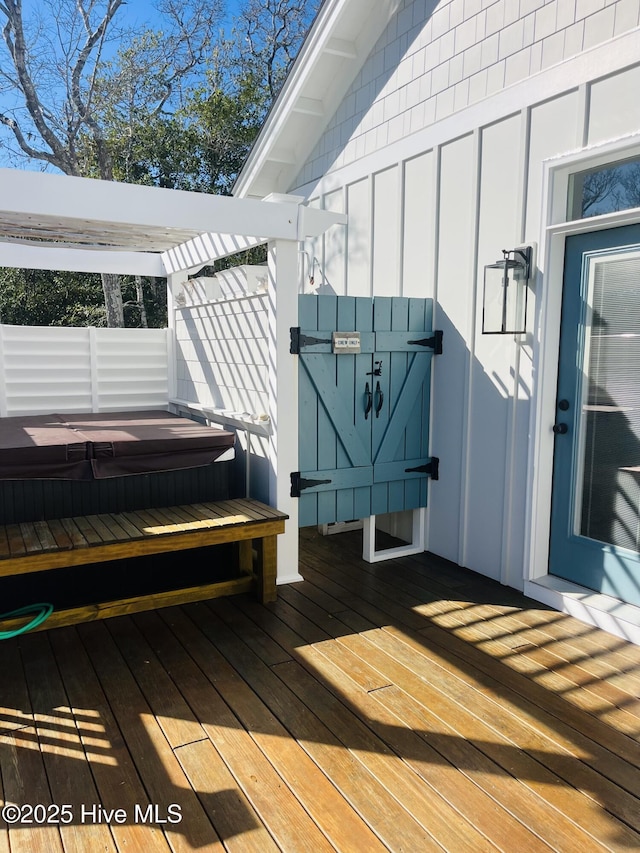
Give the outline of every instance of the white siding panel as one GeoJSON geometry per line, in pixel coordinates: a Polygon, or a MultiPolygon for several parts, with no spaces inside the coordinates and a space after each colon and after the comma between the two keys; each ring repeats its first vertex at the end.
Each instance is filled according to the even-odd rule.
{"type": "Polygon", "coordinates": [[[399,267],[400,223],[400,169],[395,166],[374,175],[373,183],[373,295],[395,296],[400,294],[399,267]]]}
{"type": "Polygon", "coordinates": [[[434,297],[433,269],[433,232],[435,211],[434,156],[433,152],[428,152],[406,162],[404,168],[403,259],[402,295],[406,297],[434,297]]]}
{"type": "Polygon", "coordinates": [[[561,152],[572,150],[580,144],[582,116],[580,110],[580,99],[577,90],[536,106],[531,111],[529,141],[529,162],[527,187],[525,233],[528,240],[538,241],[540,233],[540,216],[542,196],[543,161],[561,152]]]}
{"type": "MultiPolygon", "coordinates": [[[[346,292],[345,273],[345,262],[344,258],[346,235],[346,229],[344,225],[335,225],[325,234],[324,273],[322,283],[331,289],[325,292],[342,295],[346,292]]],[[[326,194],[324,198],[324,208],[333,212],[345,213],[345,206],[344,191],[340,190],[326,194]]]]}
{"type": "Polygon", "coordinates": [[[505,478],[510,440],[509,430],[510,398],[513,392],[513,365],[515,350],[513,336],[490,336],[481,334],[483,267],[501,257],[501,248],[511,248],[519,244],[519,198],[517,192],[520,156],[520,115],[483,129],[482,146],[478,248],[478,271],[475,345],[471,368],[471,391],[469,405],[469,453],[466,488],[466,502],[467,508],[464,561],[467,565],[471,562],[475,570],[496,579],[500,578],[502,555],[503,527],[510,508],[505,503],[505,478]]]}
{"type": "Polygon", "coordinates": [[[370,258],[371,240],[370,202],[369,179],[364,179],[347,186],[347,212],[349,219],[349,225],[347,239],[347,293],[351,296],[371,296],[370,258]]]}
{"type": "Polygon", "coordinates": [[[591,90],[588,135],[589,144],[605,141],[629,133],[636,132],[640,124],[640,99],[637,95],[640,91],[640,65],[631,69],[608,77],[593,84],[591,90]]]}
{"type": "Polygon", "coordinates": [[[460,519],[466,425],[469,353],[466,342],[471,338],[473,291],[473,252],[475,225],[475,200],[473,190],[476,178],[474,137],[468,136],[442,147],[441,153],[438,236],[437,305],[435,327],[443,330],[445,354],[435,359],[432,410],[432,452],[440,458],[441,480],[430,484],[429,551],[459,563],[460,519]]]}
{"type": "MultiPolygon", "coordinates": [[[[314,291],[318,288],[326,285],[325,266],[326,253],[324,247],[324,240],[323,236],[312,238],[307,238],[304,243],[304,251],[305,255],[302,267],[303,275],[303,280],[301,284],[301,292],[305,292],[314,291]]],[[[307,206],[314,209],[321,209],[321,198],[312,198],[307,202],[307,206]]]]}

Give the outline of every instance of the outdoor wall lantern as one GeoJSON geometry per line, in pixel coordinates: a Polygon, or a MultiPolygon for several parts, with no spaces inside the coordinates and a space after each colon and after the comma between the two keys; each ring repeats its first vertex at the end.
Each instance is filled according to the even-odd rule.
{"type": "Polygon", "coordinates": [[[484,285],[482,334],[521,334],[526,332],[528,284],[531,272],[532,246],[528,246],[509,250],[503,250],[503,259],[484,267],[484,285]]]}

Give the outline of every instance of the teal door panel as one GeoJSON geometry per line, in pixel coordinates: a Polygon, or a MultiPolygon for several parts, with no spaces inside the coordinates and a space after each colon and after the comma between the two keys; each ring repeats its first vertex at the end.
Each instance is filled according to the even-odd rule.
{"type": "MultiPolygon", "coordinates": [[[[428,390],[425,386],[429,378],[431,357],[426,353],[417,353],[397,363],[393,353],[389,381],[385,386],[387,390],[387,406],[383,405],[382,418],[374,423],[376,438],[374,452],[374,463],[385,462],[400,458],[405,458],[410,447],[420,449],[424,444],[425,435],[423,413],[424,396],[428,397],[428,390]]],[[[378,397],[377,386],[373,396],[378,397]]],[[[377,402],[374,406],[377,413],[377,402]]]]}
{"type": "Polygon", "coordinates": [[[318,443],[330,438],[332,443],[331,453],[338,455],[340,448],[346,465],[357,466],[370,465],[371,450],[370,443],[358,428],[357,419],[352,408],[345,405],[345,398],[348,392],[354,400],[356,411],[359,403],[363,411],[368,400],[363,391],[359,396],[353,381],[353,372],[343,370],[344,359],[337,365],[332,364],[336,359],[317,354],[309,354],[304,357],[304,369],[320,404],[322,427],[319,431],[318,443]],[[335,436],[328,436],[331,431],[335,431],[335,436]]]}
{"type": "Polygon", "coordinates": [[[299,348],[299,471],[291,492],[300,497],[299,516],[301,526],[341,521],[426,506],[430,461],[428,454],[429,396],[431,360],[435,347],[432,329],[432,300],[378,297],[370,298],[303,295],[299,299],[299,329],[292,333],[292,348],[299,348]],[[360,332],[360,353],[332,353],[332,332],[360,332]]]}
{"type": "Polygon", "coordinates": [[[568,237],[566,245],[555,439],[549,573],[630,603],[640,605],[640,226],[633,225],[568,237]]]}

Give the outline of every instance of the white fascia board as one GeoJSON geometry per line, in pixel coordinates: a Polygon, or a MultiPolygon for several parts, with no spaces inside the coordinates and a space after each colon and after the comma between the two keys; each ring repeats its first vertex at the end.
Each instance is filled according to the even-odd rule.
{"type": "Polygon", "coordinates": [[[297,212],[294,205],[284,205],[266,210],[260,201],[153,187],[134,185],[70,176],[38,173],[0,168],[0,209],[24,217],[84,220],[144,227],[156,227],[204,232],[221,232],[249,236],[265,235],[275,239],[295,239],[297,212]]]}
{"type": "Polygon", "coordinates": [[[325,0],[303,44],[298,56],[234,186],[234,196],[247,198],[255,195],[254,188],[258,183],[263,166],[269,162],[271,152],[278,146],[295,149],[299,168],[321,134],[375,43],[400,5],[401,0],[380,0],[372,4],[370,0],[325,0]],[[288,132],[288,120],[291,115],[303,111],[298,107],[308,101],[309,83],[323,73],[320,69],[321,59],[328,54],[338,56],[347,63],[341,86],[334,80],[325,80],[315,89],[330,93],[323,104],[323,114],[309,117],[309,139],[291,138],[292,132],[288,132]]]}
{"type": "Polygon", "coordinates": [[[166,273],[159,253],[153,253],[107,250],[89,250],[57,246],[53,244],[38,246],[32,244],[24,245],[17,243],[4,243],[0,241],[0,267],[81,272],[86,273],[105,273],[164,277],[166,273]]]}

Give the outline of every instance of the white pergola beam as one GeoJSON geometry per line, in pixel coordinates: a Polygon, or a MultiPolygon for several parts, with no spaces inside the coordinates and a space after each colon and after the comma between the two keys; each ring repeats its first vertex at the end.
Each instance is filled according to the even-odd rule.
{"type": "Polygon", "coordinates": [[[318,236],[335,224],[346,224],[347,215],[303,206],[301,197],[280,195],[261,200],[211,195],[68,176],[0,169],[0,220],[11,225],[10,238],[2,242],[0,229],[0,265],[7,267],[160,276],[197,269],[219,259],[267,241],[279,240],[295,242],[318,236]],[[81,244],[57,243],[50,238],[41,242],[14,239],[23,231],[27,240],[34,230],[56,234],[65,233],[65,223],[82,236],[83,223],[99,244],[103,225],[105,241],[122,239],[122,246],[83,249],[81,244]],[[171,248],[162,253],[147,250],[160,241],[171,248]],[[140,251],[130,249],[139,233],[140,251]]]}
{"type": "Polygon", "coordinates": [[[220,232],[253,237],[265,235],[275,239],[297,239],[297,204],[283,204],[267,208],[258,200],[236,198],[83,178],[6,169],[0,169],[0,209],[24,219],[30,217],[37,221],[42,218],[84,220],[95,223],[117,223],[139,228],[145,226],[201,232],[220,232]]]}
{"type": "MultiPolygon", "coordinates": [[[[268,241],[268,237],[252,238],[226,234],[215,234],[208,233],[199,236],[163,253],[162,260],[166,275],[182,271],[192,271],[220,259],[268,241]]],[[[303,206],[296,202],[297,216],[297,225],[296,234],[292,239],[302,241],[309,237],[318,237],[334,224],[347,224],[347,215],[303,206]]],[[[292,201],[285,201],[286,196],[265,199],[259,204],[269,205],[266,212],[282,204],[290,205],[292,201]]]]}
{"type": "Polygon", "coordinates": [[[61,270],[86,273],[106,273],[164,277],[166,273],[161,257],[158,253],[106,250],[87,250],[51,245],[22,245],[18,243],[0,243],[0,267],[49,270],[61,270]]]}
{"type": "Polygon", "coordinates": [[[309,237],[317,237],[324,233],[329,228],[334,225],[346,225],[348,221],[348,216],[346,214],[309,207],[301,207],[298,239],[303,240],[309,237]]]}

